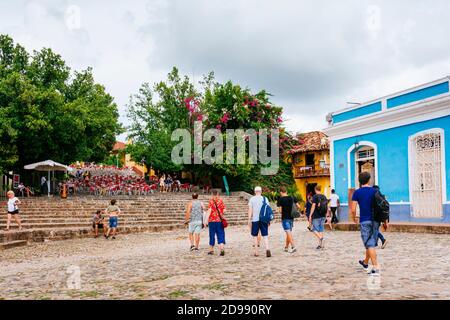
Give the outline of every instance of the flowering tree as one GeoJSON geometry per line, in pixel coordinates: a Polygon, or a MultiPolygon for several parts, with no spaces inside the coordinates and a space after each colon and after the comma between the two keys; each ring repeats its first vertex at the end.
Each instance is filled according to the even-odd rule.
{"type": "MultiPolygon", "coordinates": [[[[132,124],[130,129],[134,144],[130,148],[133,157],[137,159],[146,158],[148,163],[152,163],[153,167],[162,171],[178,169],[191,172],[195,180],[206,177],[214,185],[222,185],[222,176],[227,176],[231,188],[249,191],[257,184],[266,187],[269,191],[283,185],[290,186],[294,184],[290,166],[285,163],[287,153],[285,152],[295,140],[287,134],[283,128],[282,108],[270,102],[270,94],[263,90],[256,93],[231,82],[219,83],[214,80],[214,74],[210,73],[202,79],[200,93],[196,90],[187,77],[181,78],[175,67],[168,77],[168,81],[156,84],[153,91],[147,84],[142,87],[139,94],[133,97],[130,103],[129,114],[132,124]],[[261,164],[250,164],[248,160],[243,164],[230,164],[226,162],[222,164],[204,165],[189,164],[176,167],[169,161],[174,142],[170,142],[170,136],[174,129],[188,129],[192,134],[195,121],[201,122],[204,129],[215,128],[222,132],[224,142],[227,129],[253,129],[258,133],[260,129],[280,129],[280,152],[281,160],[279,173],[273,177],[261,176],[260,171],[261,164]],[[164,146],[157,147],[160,141],[164,141],[164,146]],[[154,93],[157,93],[158,100],[153,99],[154,93]]],[[[203,148],[207,146],[210,142],[204,142],[203,148]]],[[[246,160],[249,156],[247,147],[246,160]]]]}

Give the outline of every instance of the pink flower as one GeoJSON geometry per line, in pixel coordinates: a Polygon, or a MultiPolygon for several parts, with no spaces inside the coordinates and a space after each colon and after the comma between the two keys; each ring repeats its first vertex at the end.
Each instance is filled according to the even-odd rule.
{"type": "Polygon", "coordinates": [[[280,117],[278,117],[277,120],[278,123],[282,123],[283,121],[284,120],[280,117]]]}
{"type": "Polygon", "coordinates": [[[198,115],[197,118],[198,121],[203,121],[203,115],[198,115]]]}
{"type": "Polygon", "coordinates": [[[229,121],[229,117],[228,113],[225,113],[221,119],[220,118],[220,122],[224,123],[225,124],[229,121]]]}
{"type": "Polygon", "coordinates": [[[222,126],[221,125],[217,125],[216,128],[216,129],[221,130],[222,128],[222,126]]]}

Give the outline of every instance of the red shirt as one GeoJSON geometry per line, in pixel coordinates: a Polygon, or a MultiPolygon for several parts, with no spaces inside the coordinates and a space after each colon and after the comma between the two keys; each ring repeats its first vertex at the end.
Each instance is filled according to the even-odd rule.
{"type": "Polygon", "coordinates": [[[208,222],[221,222],[221,220],[217,211],[217,207],[220,211],[220,213],[222,216],[223,218],[223,214],[225,209],[225,205],[223,201],[220,198],[216,200],[212,199],[209,202],[209,206],[207,207],[211,209],[211,214],[210,214],[208,222]]]}

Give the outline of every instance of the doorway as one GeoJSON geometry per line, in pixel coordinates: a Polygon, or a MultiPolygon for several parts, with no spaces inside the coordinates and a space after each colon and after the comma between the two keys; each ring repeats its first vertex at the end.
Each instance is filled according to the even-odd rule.
{"type": "Polygon", "coordinates": [[[412,216],[418,218],[442,218],[443,214],[442,199],[442,162],[443,164],[442,132],[431,132],[423,133],[410,138],[410,155],[409,159],[410,175],[410,185],[411,207],[412,216]]]}

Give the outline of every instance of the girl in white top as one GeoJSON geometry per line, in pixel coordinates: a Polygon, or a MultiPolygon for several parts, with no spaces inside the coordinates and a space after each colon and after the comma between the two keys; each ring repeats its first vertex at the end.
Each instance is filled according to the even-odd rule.
{"type": "Polygon", "coordinates": [[[19,230],[22,230],[21,222],[19,216],[19,212],[18,205],[20,205],[20,201],[19,200],[15,195],[13,191],[8,191],[7,194],[8,198],[7,207],[8,207],[7,224],[6,231],[9,231],[10,227],[10,223],[13,216],[19,227],[19,230]]]}

